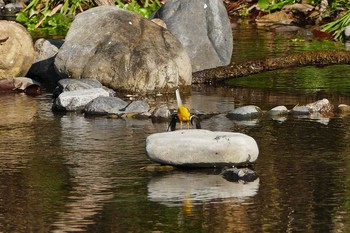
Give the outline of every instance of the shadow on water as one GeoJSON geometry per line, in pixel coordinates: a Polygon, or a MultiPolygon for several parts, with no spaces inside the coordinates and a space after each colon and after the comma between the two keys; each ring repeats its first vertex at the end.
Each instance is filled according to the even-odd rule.
{"type": "MultiPolygon", "coordinates": [[[[260,152],[258,161],[252,166],[260,178],[250,183],[229,182],[219,175],[220,170],[190,170],[152,171],[143,168],[153,164],[145,156],[145,139],[149,134],[166,131],[167,123],[153,123],[149,120],[109,119],[104,117],[88,118],[76,113],[56,114],[51,111],[52,100],[49,94],[33,97],[20,94],[0,94],[2,116],[0,122],[0,232],[303,232],[348,232],[349,228],[350,172],[349,117],[339,115],[307,117],[288,116],[284,118],[272,119],[267,117],[250,121],[236,121],[228,119],[225,113],[239,106],[254,104],[266,111],[277,105],[285,105],[290,108],[297,104],[306,104],[325,97],[335,105],[341,103],[350,104],[347,65],[321,68],[305,68],[272,72],[236,80],[224,87],[194,86],[190,95],[183,97],[184,104],[199,111],[223,113],[202,121],[204,129],[246,133],[256,139],[260,152]]],[[[247,31],[243,33],[260,33],[259,38],[270,38],[250,48],[256,54],[266,47],[267,55],[283,52],[283,40],[278,44],[272,33],[247,31]]],[[[242,46],[236,41],[235,53],[242,53],[242,46]]]]}

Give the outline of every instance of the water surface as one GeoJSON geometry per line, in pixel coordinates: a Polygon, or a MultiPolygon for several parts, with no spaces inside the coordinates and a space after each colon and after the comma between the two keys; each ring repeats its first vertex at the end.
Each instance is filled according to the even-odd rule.
{"type": "MultiPolygon", "coordinates": [[[[254,104],[266,111],[277,105],[285,105],[290,108],[297,104],[306,104],[326,97],[335,105],[341,103],[350,104],[348,66],[333,66],[321,68],[312,67],[279,71],[266,73],[231,83],[226,87],[194,86],[191,93],[183,98],[185,104],[200,111],[223,113],[201,122],[204,129],[246,133],[256,139],[260,150],[259,158],[253,167],[260,179],[248,184],[228,182],[219,175],[221,169],[154,171],[147,169],[153,163],[145,156],[145,139],[149,134],[166,131],[167,123],[153,123],[149,120],[111,119],[104,117],[89,118],[77,113],[58,114],[51,111],[52,100],[50,92],[34,97],[21,94],[0,93],[0,195],[0,232],[221,232],[349,232],[350,170],[349,117],[337,115],[309,117],[263,118],[247,122],[234,121],[226,118],[225,113],[239,106],[254,104]]],[[[248,33],[258,33],[263,42],[255,46],[257,36],[235,40],[235,54],[265,56],[282,53],[287,48],[294,51],[303,50],[297,46],[291,48],[290,39],[263,31],[245,31],[242,36],[248,33]],[[245,45],[250,40],[251,46],[245,45]],[[242,46],[254,48],[250,50],[242,46]]]]}

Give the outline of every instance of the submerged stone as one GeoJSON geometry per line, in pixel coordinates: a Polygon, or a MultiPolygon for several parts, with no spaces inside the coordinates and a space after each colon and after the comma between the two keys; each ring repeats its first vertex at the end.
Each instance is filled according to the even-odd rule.
{"type": "Polygon", "coordinates": [[[252,182],[258,178],[256,172],[248,168],[238,168],[232,167],[234,168],[225,169],[221,174],[223,178],[231,182],[252,182]]]}

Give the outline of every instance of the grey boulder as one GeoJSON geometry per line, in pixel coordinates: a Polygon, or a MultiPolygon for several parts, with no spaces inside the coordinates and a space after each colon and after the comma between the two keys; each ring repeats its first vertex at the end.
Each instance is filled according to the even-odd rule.
{"type": "Polygon", "coordinates": [[[224,66],[230,64],[233,46],[232,31],[230,22],[222,0],[168,0],[154,15],[154,17],[162,19],[165,23],[168,29],[185,47],[191,59],[193,72],[194,72],[219,66],[224,66]]]}
{"type": "Polygon", "coordinates": [[[110,6],[100,6],[88,10],[77,15],[70,28],[63,45],[60,49],[55,59],[55,66],[59,73],[64,78],[85,79],[95,79],[101,82],[105,86],[115,90],[119,90],[144,93],[158,91],[168,91],[179,86],[187,86],[191,85],[192,77],[191,61],[185,49],[179,41],[166,29],[135,13],[110,6]]]}
{"type": "Polygon", "coordinates": [[[212,131],[195,129],[193,130],[182,130],[153,134],[147,137],[146,142],[146,153],[150,160],[162,164],[177,166],[192,167],[217,167],[235,165],[243,165],[255,162],[258,157],[259,150],[256,141],[251,137],[247,135],[239,133],[212,131]]]}

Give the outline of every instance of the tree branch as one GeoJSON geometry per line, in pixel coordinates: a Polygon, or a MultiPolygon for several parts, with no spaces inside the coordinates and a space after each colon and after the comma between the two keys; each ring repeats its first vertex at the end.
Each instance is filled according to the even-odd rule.
{"type": "Polygon", "coordinates": [[[245,62],[237,64],[232,64],[228,66],[214,68],[201,71],[193,73],[192,84],[198,84],[222,82],[228,79],[236,78],[258,73],[275,70],[289,68],[307,66],[324,66],[338,64],[350,64],[350,51],[332,51],[317,51],[297,53],[279,57],[272,57],[260,60],[252,61],[245,62]]]}

